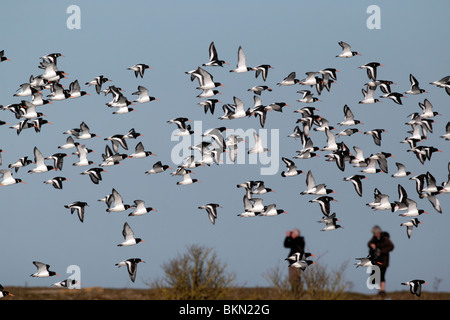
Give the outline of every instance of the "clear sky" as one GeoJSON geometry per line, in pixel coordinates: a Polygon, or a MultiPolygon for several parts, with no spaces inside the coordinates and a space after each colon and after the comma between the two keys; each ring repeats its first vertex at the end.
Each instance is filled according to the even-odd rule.
{"type": "MultiPolygon", "coordinates": [[[[107,168],[98,186],[80,173],[90,167],[75,167],[76,155],[65,159],[63,171],[28,174],[31,165],[13,174],[27,183],[1,187],[0,238],[1,258],[0,283],[6,286],[48,286],[70,275],[65,269],[72,264],[80,266],[82,286],[146,288],[146,284],[163,275],[161,266],[193,243],[212,247],[230,271],[237,274],[236,284],[246,286],[268,286],[264,274],[276,266],[288,267],[284,260],[289,251],[282,246],[286,231],[298,227],[305,238],[308,250],[320,257],[318,261],[332,269],[348,263],[344,277],[353,284],[351,290],[369,294],[366,270],[354,266],[355,258],[366,256],[371,227],[377,224],[390,233],[395,247],[387,274],[387,290],[406,290],[401,282],[421,277],[432,285],[440,279],[439,290],[450,291],[449,273],[448,232],[450,199],[448,194],[438,195],[444,213],[436,212],[427,199],[419,199],[413,181],[408,178],[392,178],[398,160],[415,174],[431,172],[439,185],[448,179],[449,142],[440,138],[450,117],[448,106],[450,96],[442,89],[428,84],[448,75],[447,14],[450,8],[449,1],[436,1],[431,5],[424,1],[320,1],[178,1],[76,1],[80,11],[79,29],[68,29],[70,1],[9,1],[2,4],[0,46],[10,60],[0,63],[0,104],[4,106],[30,97],[13,97],[21,84],[42,73],[38,66],[44,54],[59,52],[58,68],[68,74],[61,82],[67,87],[76,79],[90,95],[38,107],[53,124],[45,125],[39,134],[28,128],[19,135],[10,127],[19,121],[7,110],[1,112],[0,119],[11,124],[1,127],[2,170],[24,155],[32,159],[35,145],[46,156],[56,153],[68,137],[62,132],[79,126],[83,120],[98,137],[81,142],[97,152],[87,155],[98,166],[110,135],[127,133],[133,127],[144,136],[128,141],[130,155],[139,141],[156,155],[143,159],[124,159],[122,165],[107,168]],[[344,119],[343,107],[346,103],[363,125],[357,126],[362,132],[377,128],[386,129],[381,146],[376,146],[371,137],[360,133],[337,140],[363,149],[366,156],[382,151],[394,154],[395,158],[388,158],[389,173],[367,174],[362,197],[357,196],[351,183],[342,178],[361,172],[347,163],[344,173],[325,158],[327,151],[320,151],[315,159],[293,159],[300,170],[312,171],[317,183],[325,183],[336,192],[333,207],[344,229],[322,232],[323,225],[316,223],[322,216],[318,205],[308,202],[316,196],[299,195],[306,188],[305,175],[284,178],[279,174],[286,168],[280,157],[293,158],[301,147],[301,141],[289,138],[300,115],[292,112],[306,105],[297,101],[302,96],[296,91],[310,88],[299,84],[281,88],[276,84],[294,70],[299,80],[306,78],[304,73],[333,67],[341,71],[330,92],[324,91],[314,105],[318,113],[339,130],[337,123],[344,119]],[[269,85],[273,92],[262,92],[263,105],[282,101],[290,105],[281,113],[269,112],[264,130],[279,136],[266,146],[274,151],[265,157],[279,166],[275,174],[261,175],[263,164],[245,159],[243,164],[226,163],[193,169],[193,176],[202,182],[184,186],[176,185],[180,178],[169,175],[173,170],[150,176],[144,174],[157,160],[176,168],[172,152],[179,142],[171,136],[178,130],[168,120],[178,117],[189,117],[198,131],[221,126],[238,130],[261,130],[257,117],[221,121],[222,104],[233,103],[234,95],[242,100],[246,109],[253,106],[253,94],[247,90],[255,85],[269,85]],[[432,134],[421,144],[435,146],[443,151],[422,165],[401,141],[409,135],[408,116],[414,112],[421,112],[419,104],[427,98],[441,115],[436,116],[432,134]],[[374,105],[359,104],[368,75],[358,67],[373,61],[383,64],[378,70],[379,79],[395,81],[392,91],[403,92],[410,88],[409,73],[413,74],[428,93],[403,99],[403,106],[386,99],[374,105]],[[374,211],[365,205],[372,201],[374,187],[390,196],[391,201],[398,200],[397,185],[402,185],[419,206],[429,212],[418,217],[423,223],[408,240],[399,212],[374,211]],[[185,73],[208,61],[208,47],[213,40],[220,58],[229,63],[223,67],[205,67],[222,85],[215,114],[204,113],[197,95],[201,92],[185,73]],[[84,84],[101,74],[113,81],[106,84],[121,87],[129,100],[140,84],[159,100],[132,106],[137,111],[118,115],[105,105],[113,96],[97,95],[94,88],[84,84]],[[241,218],[244,190],[235,186],[248,180],[261,180],[276,192],[261,196],[266,204],[274,203],[289,213],[273,217],[241,218]],[[140,198],[158,211],[130,218],[127,212],[107,214],[105,203],[98,201],[113,189],[119,190],[128,205],[140,198]],[[265,82],[252,71],[244,74],[229,73],[236,66],[238,46],[243,46],[249,67],[269,63],[272,67],[265,82]],[[117,247],[122,240],[122,228],[125,220],[145,242],[132,247],[117,247]],[[136,282],[132,284],[125,270],[114,264],[135,256],[147,262],[139,265],[136,282]],[[61,277],[39,279],[29,277],[35,270],[32,260],[48,263],[61,277]],[[88,202],[84,223],[63,206],[77,200],[88,202]],[[366,22],[372,16],[366,9],[371,5],[379,5],[381,29],[369,29],[366,22]],[[212,225],[200,206],[210,202],[220,204],[216,224],[212,225]],[[361,54],[350,59],[335,58],[341,51],[338,41],[345,41],[361,54]],[[142,78],[136,78],[127,67],[143,62],[151,67],[142,78]],[[42,182],[59,175],[69,178],[61,191],[42,182]]],[[[311,138],[318,147],[326,146],[325,133],[312,131],[311,138]]],[[[254,143],[250,140],[239,147],[250,149],[254,143]]],[[[436,286],[431,285],[423,290],[434,290],[436,286]]]]}

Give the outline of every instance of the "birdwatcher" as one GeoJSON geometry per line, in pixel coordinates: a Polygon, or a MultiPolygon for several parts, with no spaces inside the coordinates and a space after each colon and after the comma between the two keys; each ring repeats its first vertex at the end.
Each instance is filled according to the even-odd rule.
{"type": "Polygon", "coordinates": [[[371,230],[373,236],[368,243],[369,251],[369,256],[373,258],[376,263],[378,264],[380,273],[380,283],[379,290],[378,294],[383,297],[386,296],[385,287],[385,274],[387,269],[389,265],[389,256],[390,252],[394,249],[394,245],[390,239],[390,236],[388,232],[382,230],[380,226],[376,225],[371,230]]]}
{"type": "MultiPolygon", "coordinates": [[[[286,231],[286,236],[284,242],[284,247],[290,249],[288,257],[292,255],[297,252],[304,252],[305,246],[305,241],[303,235],[302,237],[300,231],[297,227],[291,231],[286,231]]],[[[291,286],[291,290],[297,294],[301,289],[301,269],[297,268],[293,268],[289,267],[289,281],[291,286]]]]}

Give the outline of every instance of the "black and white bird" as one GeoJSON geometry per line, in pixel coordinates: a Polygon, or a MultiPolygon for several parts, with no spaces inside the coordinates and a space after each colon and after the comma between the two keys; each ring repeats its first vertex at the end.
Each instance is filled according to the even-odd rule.
{"type": "Polygon", "coordinates": [[[52,284],[52,287],[59,288],[67,288],[71,289],[75,287],[74,286],[78,285],[82,285],[79,282],[74,279],[65,279],[65,280],[58,282],[52,284]]]}
{"type": "Polygon", "coordinates": [[[130,246],[135,245],[141,242],[145,242],[140,238],[136,238],[134,237],[134,233],[133,231],[127,222],[125,222],[123,227],[122,234],[124,238],[124,241],[116,246],[120,246],[118,247],[126,246],[130,246]]]}
{"type": "Polygon", "coordinates": [[[428,212],[422,209],[418,209],[417,202],[409,198],[407,198],[403,201],[406,205],[406,212],[401,214],[400,215],[400,216],[407,217],[416,217],[424,213],[428,214],[428,212]]]}
{"type": "Polygon", "coordinates": [[[132,158],[139,159],[147,157],[151,155],[155,156],[157,155],[148,150],[145,150],[145,149],[142,142],[141,141],[137,144],[136,144],[134,153],[130,154],[131,159],[132,158]]]}
{"type": "Polygon", "coordinates": [[[406,227],[406,231],[408,238],[410,238],[414,227],[418,228],[419,224],[424,224],[417,218],[413,218],[405,222],[401,223],[400,226],[405,227],[406,227]]]}
{"type": "Polygon", "coordinates": [[[0,186],[9,186],[18,183],[24,183],[25,185],[25,182],[20,179],[16,178],[13,177],[10,169],[0,169],[0,175],[2,176],[2,180],[0,182],[0,186]]]}
{"type": "Polygon", "coordinates": [[[357,174],[347,177],[344,177],[344,181],[349,181],[353,183],[356,192],[361,198],[362,196],[363,189],[362,184],[362,179],[367,179],[367,177],[363,175],[357,174]]]}
{"type": "Polygon", "coordinates": [[[238,148],[238,144],[241,142],[247,142],[243,138],[237,135],[232,134],[232,135],[227,136],[225,143],[228,149],[228,153],[229,157],[232,162],[235,162],[237,158],[239,149],[238,148]]]}
{"type": "Polygon", "coordinates": [[[381,98],[385,98],[390,99],[396,103],[397,104],[402,105],[403,103],[401,99],[401,98],[405,98],[407,97],[403,94],[398,92],[392,92],[385,94],[379,97],[381,98]]]}
{"type": "Polygon", "coordinates": [[[377,87],[370,86],[368,85],[365,90],[364,88],[361,89],[364,99],[360,101],[359,100],[359,104],[373,104],[378,102],[382,102],[380,100],[374,97],[375,89],[377,87]]]}
{"type": "Polygon", "coordinates": [[[420,117],[423,121],[424,118],[432,118],[436,116],[440,115],[440,113],[436,111],[433,110],[433,106],[429,100],[425,98],[423,103],[421,102],[418,103],[420,108],[421,108],[422,112],[420,115],[420,117]]]}
{"type": "Polygon", "coordinates": [[[7,61],[12,61],[4,55],[4,50],[1,50],[0,53],[0,62],[7,61]]]}
{"type": "Polygon", "coordinates": [[[65,177],[58,176],[51,179],[44,181],[45,184],[49,184],[53,186],[56,189],[62,189],[63,187],[63,181],[71,181],[65,177]]]}
{"type": "Polygon", "coordinates": [[[275,102],[270,104],[265,108],[269,111],[283,112],[283,108],[286,107],[290,107],[290,105],[284,102],[275,102]]]}
{"type": "Polygon", "coordinates": [[[297,268],[303,270],[301,271],[305,271],[307,267],[308,267],[312,264],[317,264],[311,260],[299,260],[289,265],[290,268],[297,268]]]}
{"type": "Polygon", "coordinates": [[[94,164],[94,162],[88,159],[87,156],[89,152],[85,145],[81,144],[77,144],[76,146],[78,158],[78,161],[71,164],[74,166],[86,166],[94,164]]]}
{"type": "Polygon", "coordinates": [[[368,158],[376,160],[380,168],[383,172],[388,173],[388,164],[387,159],[391,157],[395,157],[392,153],[386,152],[379,152],[375,154],[373,154],[368,158]]]}
{"type": "Polygon", "coordinates": [[[45,159],[43,155],[40,150],[36,147],[34,147],[34,159],[35,167],[27,172],[32,173],[40,173],[47,172],[50,170],[55,169],[54,167],[49,165],[45,164],[45,159]]]}
{"type": "Polygon", "coordinates": [[[275,191],[270,188],[266,187],[264,181],[259,180],[257,181],[253,181],[253,189],[249,191],[253,196],[254,194],[259,195],[266,194],[270,192],[274,192],[275,191]]]}
{"type": "Polygon", "coordinates": [[[199,85],[196,89],[200,90],[204,90],[205,93],[208,90],[212,90],[220,86],[225,86],[219,82],[215,81],[213,75],[207,71],[200,67],[197,70],[196,77],[198,81],[199,85]]]}
{"type": "Polygon", "coordinates": [[[403,93],[407,94],[416,95],[424,93],[429,93],[424,89],[420,88],[419,83],[415,77],[414,77],[411,73],[409,77],[411,85],[409,90],[403,93]]]}
{"type": "Polygon", "coordinates": [[[405,177],[412,174],[411,172],[406,170],[406,166],[403,164],[399,162],[396,162],[397,170],[398,171],[391,175],[391,176],[395,178],[405,177]]]}
{"type": "Polygon", "coordinates": [[[303,171],[298,169],[297,168],[297,167],[293,161],[285,157],[282,157],[283,162],[286,164],[287,169],[286,171],[282,171],[281,176],[285,177],[289,177],[298,175],[304,172],[303,171]]]}
{"type": "Polygon", "coordinates": [[[297,99],[298,102],[307,103],[313,103],[318,101],[322,101],[318,98],[313,96],[313,93],[309,90],[300,90],[296,92],[302,94],[302,98],[301,99],[297,99]]]}
{"type": "Polygon", "coordinates": [[[70,157],[68,154],[64,153],[55,153],[50,156],[46,157],[45,160],[52,160],[54,161],[54,165],[53,167],[57,170],[62,170],[63,166],[63,161],[65,157],[70,157]]]}
{"type": "Polygon", "coordinates": [[[185,122],[190,122],[191,120],[185,117],[179,117],[167,121],[167,123],[174,124],[176,124],[178,128],[179,132],[174,135],[181,136],[187,136],[192,134],[195,133],[192,129],[191,131],[191,126],[185,122]]]}
{"type": "Polygon", "coordinates": [[[368,267],[377,266],[381,264],[380,262],[376,261],[375,260],[370,254],[369,256],[361,258],[356,258],[354,259],[359,260],[356,264],[355,262],[356,268],[361,267],[368,267]]]}
{"type": "Polygon", "coordinates": [[[311,203],[318,203],[324,216],[328,217],[330,214],[331,205],[331,201],[335,201],[335,202],[339,201],[330,196],[324,195],[308,201],[311,203]]]}
{"type": "Polygon", "coordinates": [[[188,169],[186,169],[184,173],[183,175],[182,173],[182,179],[181,181],[177,181],[177,185],[189,185],[194,183],[201,182],[197,179],[193,179],[191,176],[192,171],[188,169]]]}
{"type": "Polygon", "coordinates": [[[206,99],[198,103],[201,106],[203,106],[203,108],[205,115],[208,111],[212,114],[214,114],[215,108],[217,103],[220,103],[221,101],[217,99],[206,99]]]}
{"type": "Polygon", "coordinates": [[[50,101],[60,101],[68,99],[71,95],[69,91],[70,90],[65,89],[62,85],[56,82],[53,82],[49,84],[50,90],[50,94],[46,97],[50,97],[50,101]]]}
{"type": "Polygon", "coordinates": [[[374,143],[378,146],[381,146],[382,134],[383,133],[387,132],[388,131],[384,129],[374,129],[364,132],[364,134],[369,135],[371,135],[373,138],[374,143]]]}
{"type": "Polygon", "coordinates": [[[268,87],[270,86],[262,85],[257,85],[250,88],[247,90],[250,91],[257,95],[261,95],[262,92],[266,90],[270,92],[272,91],[272,88],[268,87]]]}
{"type": "Polygon", "coordinates": [[[88,206],[89,206],[87,202],[81,201],[75,201],[70,204],[66,205],[64,205],[64,207],[71,210],[71,214],[73,214],[76,210],[78,215],[79,220],[83,223],[84,221],[85,211],[85,207],[88,206]]]}
{"type": "Polygon", "coordinates": [[[237,65],[235,69],[231,69],[230,72],[241,73],[247,72],[252,70],[251,68],[247,66],[246,61],[246,57],[244,52],[241,45],[240,47],[239,45],[238,52],[238,60],[237,65]]]}
{"type": "Polygon", "coordinates": [[[84,83],[89,86],[90,86],[94,85],[96,90],[97,94],[100,94],[102,87],[103,84],[111,80],[107,78],[102,75],[95,77],[94,79],[89,82],[84,83]]]}
{"type": "Polygon", "coordinates": [[[80,84],[79,84],[78,80],[74,80],[74,81],[70,83],[68,92],[70,96],[70,98],[77,98],[86,95],[91,95],[85,91],[81,90],[80,84]]]}
{"type": "Polygon", "coordinates": [[[113,212],[120,212],[128,210],[129,208],[133,208],[132,206],[128,204],[124,204],[122,195],[114,188],[112,189],[111,198],[111,204],[106,210],[108,213],[113,212]]]}
{"type": "Polygon", "coordinates": [[[121,147],[126,150],[128,150],[128,144],[127,144],[125,135],[120,134],[117,134],[104,138],[105,141],[111,141],[113,149],[113,150],[116,154],[119,150],[119,147],[121,147]]]}
{"type": "Polygon", "coordinates": [[[375,210],[391,210],[391,213],[395,211],[396,204],[389,201],[389,195],[381,193],[379,189],[375,187],[374,192],[374,199],[372,202],[365,204],[375,210]]]}
{"type": "Polygon", "coordinates": [[[356,133],[361,133],[361,131],[359,129],[355,128],[347,128],[337,133],[336,137],[346,136],[350,136],[356,133]]]}
{"type": "Polygon", "coordinates": [[[415,295],[419,297],[421,296],[422,290],[422,285],[424,284],[428,284],[425,280],[417,279],[413,280],[412,280],[405,282],[403,282],[400,284],[409,286],[411,294],[415,295]]]}
{"type": "Polygon", "coordinates": [[[139,90],[134,92],[133,91],[132,95],[138,95],[138,97],[137,99],[132,101],[133,102],[144,103],[154,101],[158,101],[160,100],[153,96],[151,96],[149,95],[149,91],[146,87],[139,85],[137,89],[139,90]]]}
{"type": "Polygon", "coordinates": [[[213,97],[218,94],[222,94],[222,93],[215,89],[204,89],[198,96],[197,94],[197,98],[209,98],[213,97]]]}
{"type": "Polygon", "coordinates": [[[341,222],[341,220],[340,220],[336,217],[336,213],[335,212],[331,214],[330,213],[327,217],[326,215],[320,220],[316,222],[320,223],[331,224],[336,224],[337,222],[341,222]]]}
{"type": "Polygon", "coordinates": [[[65,131],[64,134],[68,134],[72,135],[77,139],[83,140],[90,139],[94,137],[98,137],[95,133],[91,133],[89,128],[87,124],[83,121],[80,125],[80,127],[65,131]]]}
{"type": "Polygon", "coordinates": [[[211,223],[214,225],[217,218],[217,208],[222,208],[219,204],[213,203],[209,203],[198,207],[198,209],[205,209],[208,215],[208,217],[211,223]]]}
{"type": "Polygon", "coordinates": [[[102,179],[102,172],[106,172],[107,171],[102,168],[96,167],[92,168],[91,168],[80,173],[82,175],[88,175],[93,183],[96,184],[98,184],[102,179]]]}
{"type": "Polygon", "coordinates": [[[344,121],[337,123],[341,126],[351,126],[359,124],[363,124],[360,120],[356,120],[354,119],[354,115],[352,111],[348,106],[347,104],[343,106],[344,117],[344,121]]]}
{"type": "Polygon", "coordinates": [[[135,210],[128,215],[131,216],[140,216],[145,214],[151,211],[157,211],[157,210],[151,207],[148,207],[146,206],[144,201],[142,200],[134,200],[134,206],[135,210]]]}
{"type": "Polygon", "coordinates": [[[347,43],[343,41],[338,42],[342,49],[342,52],[337,55],[336,57],[345,58],[350,58],[356,55],[362,55],[355,51],[353,51],[351,50],[351,46],[347,43]]]}
{"type": "Polygon", "coordinates": [[[264,147],[263,144],[262,138],[255,132],[253,132],[254,139],[254,143],[253,148],[252,148],[248,150],[248,154],[259,153],[263,153],[267,151],[271,152],[270,151],[270,149],[264,147]]]}
{"type": "Polygon", "coordinates": [[[0,298],[3,298],[7,296],[14,296],[13,294],[6,290],[4,290],[4,288],[0,283],[0,298]]]}
{"type": "Polygon", "coordinates": [[[334,230],[341,229],[344,227],[336,222],[339,222],[340,220],[334,217],[335,218],[323,219],[325,223],[325,227],[319,231],[330,231],[334,230]]]}
{"type": "Polygon", "coordinates": [[[144,75],[146,69],[152,69],[149,65],[141,63],[140,64],[136,64],[131,67],[127,68],[127,70],[135,71],[134,72],[136,79],[139,75],[142,79],[144,75]]]}
{"type": "Polygon", "coordinates": [[[33,277],[37,277],[41,278],[54,276],[58,276],[60,275],[55,273],[57,272],[51,271],[49,270],[50,266],[50,265],[41,262],[35,261],[33,261],[33,263],[37,269],[37,272],[34,273],[29,276],[33,277]]]}
{"type": "Polygon", "coordinates": [[[446,76],[442,78],[441,79],[436,81],[430,82],[431,85],[434,85],[440,88],[444,88],[447,94],[450,95],[450,76],[446,76]]]}
{"type": "Polygon", "coordinates": [[[337,193],[331,189],[327,188],[326,184],[316,184],[315,180],[312,174],[311,170],[310,169],[307,173],[306,181],[307,189],[301,192],[300,194],[303,195],[309,194],[310,195],[324,195],[332,193],[337,193]]]}
{"type": "Polygon", "coordinates": [[[144,263],[146,262],[139,258],[129,258],[131,259],[124,260],[116,264],[115,265],[119,268],[122,266],[126,266],[128,271],[129,276],[132,282],[135,282],[137,271],[137,265],[142,262],[144,263]]]}
{"type": "Polygon", "coordinates": [[[28,156],[26,156],[19,159],[13,163],[9,164],[8,167],[8,168],[12,169],[13,167],[16,173],[17,173],[19,169],[19,168],[24,167],[33,163],[33,161],[29,159],[28,160],[28,156]]]}
{"type": "Polygon", "coordinates": [[[250,112],[249,111],[244,109],[244,104],[242,100],[236,97],[233,97],[234,101],[234,104],[230,104],[224,105],[224,109],[225,113],[224,116],[223,116],[218,119],[229,119],[227,120],[243,118],[248,116],[250,112]]]}
{"type": "Polygon", "coordinates": [[[255,78],[259,78],[257,77],[261,74],[263,81],[266,81],[268,75],[269,69],[273,69],[274,68],[270,65],[266,64],[262,64],[251,68],[251,70],[255,71],[255,78]]]}
{"type": "Polygon", "coordinates": [[[16,93],[12,96],[17,97],[25,97],[30,96],[37,92],[38,92],[38,90],[32,87],[30,83],[24,83],[20,85],[20,86],[16,91],[16,93]]]}
{"type": "Polygon", "coordinates": [[[211,42],[210,46],[209,47],[209,61],[203,64],[203,66],[219,66],[223,67],[224,64],[229,64],[223,60],[219,59],[219,58],[214,42],[211,42]]]}
{"type": "Polygon", "coordinates": [[[383,65],[378,62],[372,62],[368,63],[359,67],[361,69],[366,69],[368,78],[371,80],[376,81],[377,79],[377,69],[378,67],[382,67],[383,65]]]}
{"type": "Polygon", "coordinates": [[[154,174],[161,173],[168,169],[174,169],[168,165],[163,165],[161,161],[157,161],[153,166],[152,169],[149,170],[144,173],[148,175],[154,174]]]}
{"type": "Polygon", "coordinates": [[[58,149],[67,149],[76,148],[76,145],[74,141],[73,136],[68,136],[65,143],[59,146],[58,145],[58,149]]]}
{"type": "Polygon", "coordinates": [[[289,86],[294,85],[300,82],[300,80],[296,78],[296,72],[291,72],[288,76],[284,78],[281,82],[277,83],[277,85],[282,86],[289,86]]]}
{"type": "Polygon", "coordinates": [[[281,215],[279,214],[285,213],[285,214],[289,213],[282,209],[278,209],[276,208],[276,204],[269,204],[271,205],[264,206],[264,208],[260,213],[261,216],[268,216],[266,217],[281,215]]]}
{"type": "Polygon", "coordinates": [[[295,252],[286,258],[285,260],[289,262],[290,264],[295,262],[298,261],[305,260],[308,258],[312,257],[316,257],[317,256],[313,254],[310,252],[299,251],[295,252]]]}

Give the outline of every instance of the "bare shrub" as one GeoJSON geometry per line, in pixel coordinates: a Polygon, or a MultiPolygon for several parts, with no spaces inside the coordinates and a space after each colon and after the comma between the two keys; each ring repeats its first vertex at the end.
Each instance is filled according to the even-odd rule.
{"type": "Polygon", "coordinates": [[[344,262],[339,266],[330,270],[326,264],[321,264],[320,257],[315,260],[315,264],[309,266],[306,270],[301,272],[301,289],[297,291],[292,290],[287,272],[288,266],[278,266],[269,270],[264,276],[275,290],[277,297],[272,297],[275,299],[285,299],[283,300],[298,299],[328,300],[345,299],[347,290],[351,289],[352,284],[345,280],[345,271],[349,262],[344,262]]]}
{"type": "Polygon", "coordinates": [[[162,268],[165,274],[162,279],[158,279],[149,285],[159,291],[162,299],[175,300],[191,300],[220,299],[224,297],[227,289],[231,286],[235,278],[235,274],[226,272],[226,264],[220,261],[217,256],[213,251],[213,249],[198,245],[191,245],[187,247],[187,252],[176,257],[163,264],[162,268]]]}

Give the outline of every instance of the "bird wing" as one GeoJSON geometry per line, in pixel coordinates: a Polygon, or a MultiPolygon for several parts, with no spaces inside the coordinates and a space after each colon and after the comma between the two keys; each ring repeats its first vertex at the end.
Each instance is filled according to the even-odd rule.
{"type": "Polygon", "coordinates": [[[307,188],[308,190],[313,188],[316,184],[315,180],[312,174],[311,170],[309,170],[307,174],[306,180],[307,188]]]}
{"type": "Polygon", "coordinates": [[[285,162],[285,163],[288,168],[296,165],[295,164],[292,160],[291,160],[287,158],[283,157],[282,156],[282,161],[285,162]]]}
{"type": "Polygon", "coordinates": [[[241,46],[240,46],[238,50],[238,62],[237,64],[238,68],[245,68],[246,66],[246,57],[244,52],[241,46]]]}
{"type": "Polygon", "coordinates": [[[130,226],[129,226],[127,222],[125,222],[123,229],[122,234],[125,240],[133,239],[134,237],[134,233],[130,226]]]}
{"type": "Polygon", "coordinates": [[[240,112],[238,113],[244,112],[244,105],[241,99],[240,99],[236,97],[232,98],[234,99],[235,105],[235,113],[236,113],[240,112]]]}
{"type": "Polygon", "coordinates": [[[219,60],[218,59],[218,56],[217,51],[215,47],[214,42],[211,42],[210,46],[209,47],[209,60],[210,62],[215,61],[219,60]]]}
{"type": "Polygon", "coordinates": [[[134,261],[130,259],[131,260],[127,260],[126,263],[127,268],[131,281],[134,282],[136,277],[137,267],[137,263],[134,261]]]}
{"type": "Polygon", "coordinates": [[[44,165],[44,158],[42,154],[38,148],[36,147],[34,147],[34,152],[35,162],[37,167],[44,165]]]}
{"type": "Polygon", "coordinates": [[[114,204],[119,204],[123,203],[123,198],[119,192],[118,193],[116,189],[112,189],[112,195],[114,204]]]}
{"type": "Polygon", "coordinates": [[[344,112],[345,120],[354,120],[354,115],[350,108],[347,106],[349,105],[345,105],[344,108],[344,112]]]}
{"type": "Polygon", "coordinates": [[[1,175],[3,175],[3,179],[7,179],[12,178],[12,174],[11,170],[5,169],[1,169],[0,172],[1,175]]]}

